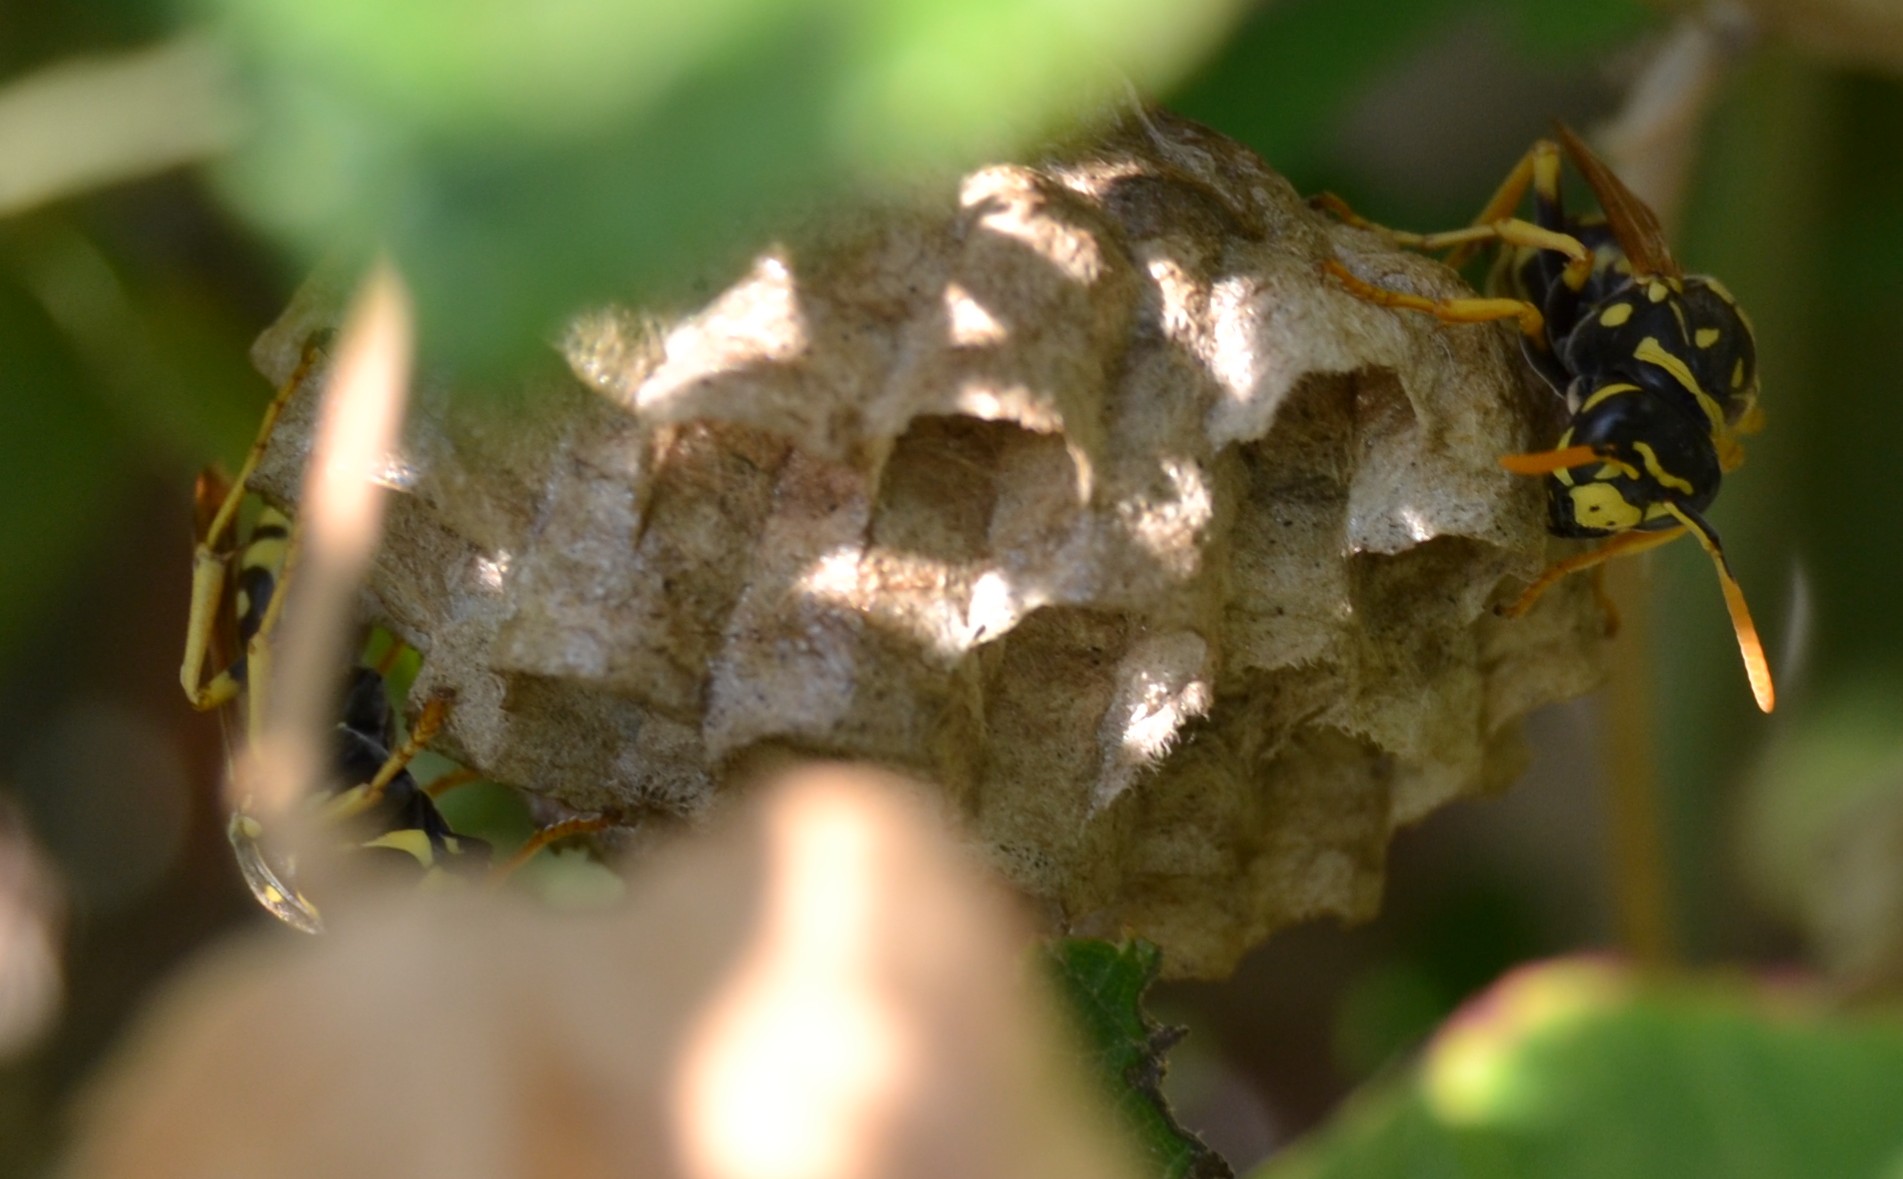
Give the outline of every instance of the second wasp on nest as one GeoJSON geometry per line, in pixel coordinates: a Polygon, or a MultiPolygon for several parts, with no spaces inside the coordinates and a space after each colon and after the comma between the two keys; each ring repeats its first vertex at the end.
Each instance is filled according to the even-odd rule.
{"type": "Polygon", "coordinates": [[[1714,560],[1755,700],[1767,714],[1775,706],[1771,674],[1754,624],[1715,531],[1703,518],[1726,473],[1743,462],[1737,435],[1761,428],[1755,346],[1749,322],[1723,285],[1708,276],[1686,276],[1668,251],[1657,218],[1569,128],[1558,125],[1558,141],[1538,140],[1469,228],[1431,235],[1400,233],[1366,222],[1331,195],[1316,202],[1399,243],[1429,250],[1451,248],[1456,263],[1477,245],[1497,241],[1504,248],[1494,283],[1505,296],[1437,300],[1373,286],[1332,260],[1324,267],[1357,295],[1376,303],[1422,311],[1454,324],[1517,319],[1528,361],[1564,399],[1572,419],[1552,450],[1506,456],[1499,461],[1511,473],[1547,477],[1551,532],[1566,538],[1607,538],[1602,546],[1552,565],[1506,612],[1519,617],[1559,578],[1691,534],[1714,560]],[[1568,214],[1563,207],[1560,188],[1561,148],[1601,203],[1602,215],[1568,214]],[[1532,223],[1512,216],[1530,186],[1535,199],[1532,223]]]}

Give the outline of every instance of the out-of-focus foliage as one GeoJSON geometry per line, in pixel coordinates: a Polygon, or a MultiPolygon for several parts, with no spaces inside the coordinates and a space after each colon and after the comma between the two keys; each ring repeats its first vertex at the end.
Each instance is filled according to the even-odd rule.
{"type": "Polygon", "coordinates": [[[1675,1179],[1695,1175],[1788,1177],[1889,1175],[1903,1162],[1903,1122],[1896,1115],[1896,1094],[1903,1089],[1903,1018],[1827,1016],[1807,997],[1746,990],[1729,982],[1650,984],[1603,964],[1575,961],[1527,969],[1472,1003],[1441,1032],[1417,1068],[1356,1100],[1334,1127],[1255,1173],[1261,1179],[1615,1179],[1675,1179]]]}
{"type": "MultiPolygon", "coordinates": [[[[1281,170],[1294,177],[1323,177],[1337,184],[1338,131],[1346,111],[1425,46],[1454,35],[1497,36],[1501,43],[1559,71],[1574,69],[1580,60],[1626,43],[1656,25],[1657,12],[1639,0],[1620,0],[1582,5],[1559,0],[1416,0],[1400,4],[1377,0],[1335,0],[1331,3],[1272,3],[1261,6],[1210,67],[1198,72],[1171,102],[1186,114],[1208,121],[1257,148],[1281,170]]],[[[1466,86],[1484,89],[1487,80],[1468,78],[1466,86]]],[[[1523,112],[1500,110],[1499,115],[1516,120],[1523,112]]]]}
{"type": "Polygon", "coordinates": [[[1148,1174],[1173,1179],[1211,1179],[1233,1173],[1220,1157],[1177,1122],[1162,1091],[1167,1052],[1185,1029],[1158,1025],[1143,1009],[1143,996],[1155,980],[1161,964],[1158,948],[1140,940],[1119,944],[1098,939],[1058,939],[1045,949],[1045,967],[1084,1038],[1088,1071],[1097,1077],[1125,1127],[1132,1133],[1143,1155],[1148,1174]]]}
{"type": "Polygon", "coordinates": [[[313,260],[345,238],[388,246],[417,292],[426,349],[472,365],[523,357],[549,337],[565,315],[596,301],[670,295],[703,274],[710,258],[737,261],[789,214],[824,201],[876,198],[879,188],[1017,149],[1104,103],[1124,98],[1126,78],[1145,89],[1172,78],[1226,26],[1234,0],[1001,0],[953,5],[931,0],[740,0],[687,4],[648,0],[579,0],[531,5],[436,2],[391,7],[362,0],[289,7],[263,0],[217,0],[213,8],[260,117],[255,135],[220,171],[237,205],[313,260]]]}

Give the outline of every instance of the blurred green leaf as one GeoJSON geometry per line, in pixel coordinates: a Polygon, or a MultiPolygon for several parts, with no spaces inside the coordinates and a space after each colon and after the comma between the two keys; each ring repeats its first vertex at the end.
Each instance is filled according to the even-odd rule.
{"type": "Polygon", "coordinates": [[[1508,978],[1445,1026],[1417,1069],[1366,1094],[1319,1135],[1254,1172],[1259,1179],[1381,1178],[1434,1179],[1683,1179],[1688,1176],[1724,1176],[1728,1179],[1808,1179],[1886,1175],[1903,1157],[1903,1123],[1896,1096],[1903,1091],[1903,1018],[1830,1015],[1797,997],[1715,982],[1649,984],[1608,963],[1577,960],[1527,969],[1508,978]]]}
{"type": "Polygon", "coordinates": [[[77,555],[97,542],[97,520],[118,495],[130,468],[118,435],[88,387],[87,374],[68,348],[62,332],[14,270],[0,264],[0,356],[5,357],[4,386],[0,388],[0,501],[6,504],[5,549],[0,555],[0,652],[10,651],[27,619],[41,610],[77,555]]]}
{"type": "Polygon", "coordinates": [[[235,459],[250,441],[270,387],[251,369],[246,353],[250,326],[213,292],[176,273],[158,274],[122,254],[114,255],[60,214],[42,213],[4,244],[4,262],[61,337],[58,345],[71,360],[99,421],[94,428],[115,430],[152,470],[183,485],[210,459],[221,454],[235,459]]]}
{"type": "Polygon", "coordinates": [[[1313,177],[1319,170],[1319,157],[1331,143],[1339,114],[1369,83],[1468,7],[1473,0],[1423,0],[1399,5],[1385,0],[1297,0],[1265,6],[1226,45],[1221,56],[1169,102],[1186,115],[1212,123],[1256,149],[1280,171],[1292,176],[1313,177]]]}
{"type": "Polygon", "coordinates": [[[662,296],[767,241],[765,226],[823,201],[874,198],[893,185],[1018,148],[1121,95],[1125,76],[1147,88],[1177,74],[1223,30],[1236,0],[773,0],[564,0],[536,6],[432,0],[394,7],[363,0],[288,6],[262,0],[210,0],[262,116],[256,138],[223,172],[228,189],[247,212],[313,258],[340,244],[390,247],[418,292],[426,346],[475,365],[531,356],[565,316],[594,301],[662,296]]]}
{"type": "Polygon", "coordinates": [[[1658,7],[1635,0],[1597,0],[1583,5],[1575,0],[1492,0],[1505,8],[1521,45],[1529,51],[1546,56],[1578,60],[1632,40],[1658,24],[1658,7]]]}
{"type": "Polygon", "coordinates": [[[1166,1066],[1164,1055],[1185,1029],[1158,1026],[1143,1009],[1142,1000],[1160,968],[1160,950],[1145,941],[1115,943],[1092,939],[1061,939],[1046,947],[1047,968],[1083,1034],[1091,1073],[1099,1077],[1119,1116],[1142,1149],[1154,1175],[1170,1177],[1231,1175],[1228,1164],[1176,1121],[1160,1089],[1166,1066]]]}
{"type": "MultiPolygon", "coordinates": [[[[1611,47],[1627,42],[1658,24],[1658,12],[1640,0],[1603,0],[1589,5],[1563,0],[1284,0],[1262,6],[1183,91],[1170,97],[1171,105],[1253,146],[1281,172],[1302,184],[1333,183],[1328,168],[1344,114],[1381,80],[1416,57],[1478,28],[1490,26],[1503,30],[1507,42],[1553,65],[1576,68],[1611,47]]],[[[1503,68],[1525,68],[1510,61],[1503,68]]]]}

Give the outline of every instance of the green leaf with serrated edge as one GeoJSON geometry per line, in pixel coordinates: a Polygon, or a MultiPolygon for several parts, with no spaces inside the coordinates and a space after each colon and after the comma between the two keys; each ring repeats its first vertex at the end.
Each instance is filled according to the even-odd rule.
{"type": "Polygon", "coordinates": [[[1197,1137],[1177,1123],[1161,1091],[1166,1051],[1180,1039],[1185,1029],[1160,1026],[1143,1011],[1142,998],[1160,969],[1160,951],[1152,944],[1138,940],[1118,944],[1094,939],[1059,939],[1045,948],[1048,971],[1082,1032],[1090,1071],[1100,1079],[1121,1121],[1129,1129],[1159,1177],[1213,1179],[1233,1174],[1228,1164],[1197,1137]]]}
{"type": "Polygon", "coordinates": [[[934,0],[560,0],[530,5],[421,0],[394,6],[362,0],[288,6],[271,0],[207,0],[259,116],[254,137],[220,172],[238,206],[310,259],[347,243],[387,246],[416,290],[425,348],[470,367],[539,354],[561,320],[598,301],[668,299],[729,271],[809,208],[881,197],[945,171],[1014,152],[1141,87],[1154,87],[1181,72],[1223,32],[1241,0],[973,0],[957,5],[934,0]]]}
{"type": "Polygon", "coordinates": [[[1447,1022],[1414,1070],[1359,1095],[1327,1128],[1255,1171],[1254,1179],[1679,1179],[1698,1175],[1736,1179],[1850,1179],[1888,1175],[1903,1156],[1903,1014],[1834,1015],[1804,995],[1725,980],[1654,981],[1603,960],[1568,960],[1517,971],[1447,1022]]]}

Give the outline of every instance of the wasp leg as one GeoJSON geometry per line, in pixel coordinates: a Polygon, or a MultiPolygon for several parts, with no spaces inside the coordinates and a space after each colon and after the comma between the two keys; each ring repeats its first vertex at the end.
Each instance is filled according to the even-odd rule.
{"type": "Polygon", "coordinates": [[[422,786],[423,791],[433,800],[457,788],[475,782],[484,780],[483,774],[478,771],[464,767],[441,775],[422,786]]]}
{"type": "MultiPolygon", "coordinates": [[[[1550,229],[1563,223],[1560,196],[1561,155],[1558,145],[1550,139],[1537,140],[1511,171],[1473,221],[1473,225],[1488,225],[1511,217],[1530,187],[1534,193],[1537,223],[1550,229]]],[[[1458,244],[1447,260],[1449,264],[1457,267],[1463,264],[1480,240],[1458,244]]]]}
{"type": "MultiPolygon", "coordinates": [[[[315,339],[307,345],[297,367],[268,403],[258,432],[236,477],[225,488],[222,500],[196,542],[193,563],[193,580],[185,648],[180,671],[181,686],[195,710],[206,711],[230,702],[237,695],[240,684],[225,668],[207,684],[203,675],[224,592],[231,555],[226,546],[249,480],[260,462],[282,410],[307,377],[320,353],[315,339]]],[[[216,494],[212,480],[201,475],[197,494],[208,499],[216,494]]]]}
{"type": "Polygon", "coordinates": [[[620,825],[622,816],[611,811],[594,816],[574,818],[546,825],[532,834],[507,861],[492,870],[491,883],[500,885],[542,850],[550,845],[563,839],[605,830],[620,825]]]}
{"type": "MultiPolygon", "coordinates": [[[[234,699],[240,690],[240,681],[229,666],[223,669],[208,683],[204,682],[203,668],[217,633],[230,555],[216,552],[213,544],[203,538],[197,543],[193,567],[193,583],[180,679],[189,701],[199,712],[214,709],[234,699]]],[[[223,517],[230,490],[212,470],[201,472],[194,489],[195,514],[214,521],[223,517]],[[215,510],[209,506],[214,502],[220,502],[215,510]]],[[[211,536],[209,524],[205,536],[211,536]]]]}
{"type": "Polygon", "coordinates": [[[1593,254],[1574,236],[1517,218],[1506,217],[1456,230],[1430,234],[1408,234],[1395,236],[1398,243],[1431,252],[1451,248],[1464,251],[1476,245],[1496,241],[1507,245],[1530,248],[1565,255],[1567,261],[1560,274],[1560,280],[1571,291],[1581,291],[1592,272],[1594,263],[1593,254]]]}
{"type": "Polygon", "coordinates": [[[1464,297],[1438,300],[1375,286],[1356,276],[1332,259],[1323,261],[1323,269],[1339,281],[1356,297],[1379,305],[1420,311],[1449,323],[1479,323],[1511,318],[1517,320],[1522,335],[1543,351],[1550,349],[1545,332],[1545,319],[1538,307],[1523,300],[1500,297],[1464,297]]]}
{"type": "Polygon", "coordinates": [[[1560,204],[1561,153],[1558,145],[1550,139],[1540,139],[1522,157],[1467,228],[1439,234],[1421,234],[1393,229],[1357,214],[1340,196],[1325,191],[1310,198],[1309,204],[1352,226],[1380,233],[1396,243],[1426,250],[1451,249],[1447,263],[1459,268],[1479,245],[1495,240],[1560,251],[1576,261],[1584,251],[1578,240],[1555,229],[1564,222],[1560,204]],[[1530,187],[1535,194],[1537,224],[1520,220],[1513,215],[1530,187]],[[1510,241],[1494,227],[1510,222],[1539,231],[1526,241],[1510,241]]]}
{"type": "Polygon", "coordinates": [[[1616,461],[1590,446],[1579,445],[1552,450],[1502,456],[1498,461],[1501,467],[1511,473],[1526,476],[1546,475],[1558,470],[1616,461]]]}
{"type": "Polygon", "coordinates": [[[380,801],[390,785],[439,732],[446,719],[449,700],[444,696],[435,696],[429,700],[405,741],[391,752],[370,781],[353,786],[332,798],[322,809],[326,819],[345,820],[368,811],[380,801]]]}
{"type": "Polygon", "coordinates": [[[1518,618],[1526,614],[1549,589],[1570,574],[1594,567],[1612,559],[1641,552],[1667,543],[1683,535],[1686,529],[1679,528],[1648,532],[1630,531],[1616,535],[1597,547],[1556,563],[1543,572],[1516,600],[1501,612],[1507,617],[1518,618]]]}
{"type": "Polygon", "coordinates": [[[1336,219],[1350,226],[1367,230],[1389,237],[1395,237],[1401,232],[1366,218],[1352,209],[1344,199],[1333,193],[1324,191],[1313,195],[1307,200],[1310,207],[1326,212],[1336,219]]]}
{"type": "Polygon", "coordinates": [[[1425,234],[1393,229],[1370,221],[1357,214],[1333,194],[1323,193],[1312,199],[1313,204],[1328,211],[1347,224],[1377,232],[1397,245],[1429,252],[1453,250],[1448,259],[1450,265],[1458,265],[1475,246],[1494,242],[1563,254],[1568,260],[1559,277],[1570,290],[1581,290],[1593,270],[1594,256],[1576,236],[1518,218],[1504,215],[1459,229],[1425,234]]]}

